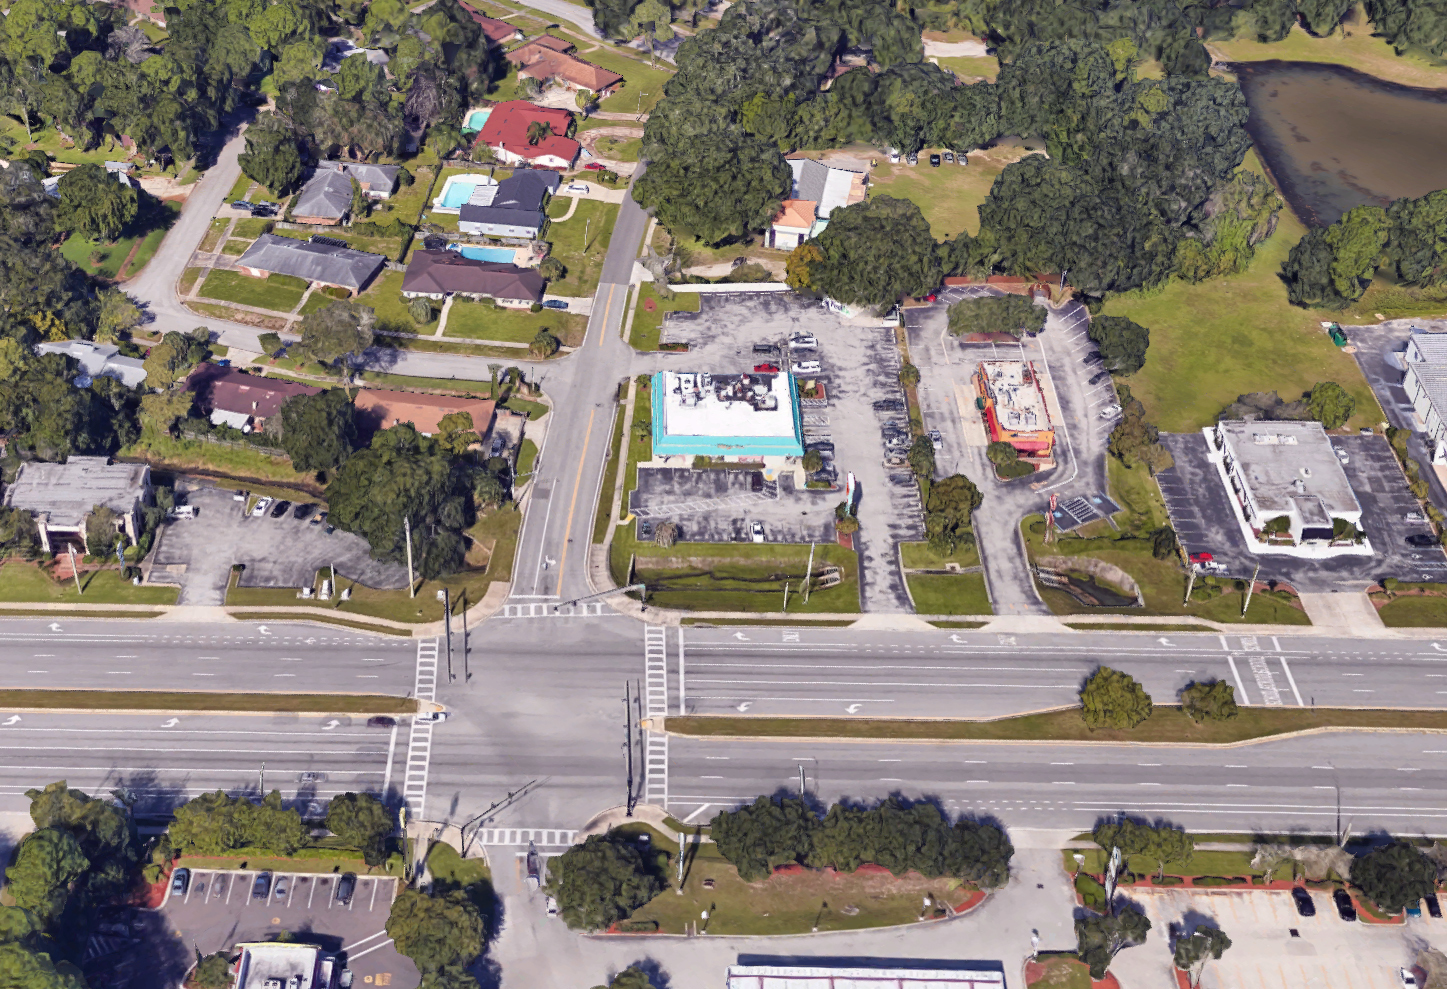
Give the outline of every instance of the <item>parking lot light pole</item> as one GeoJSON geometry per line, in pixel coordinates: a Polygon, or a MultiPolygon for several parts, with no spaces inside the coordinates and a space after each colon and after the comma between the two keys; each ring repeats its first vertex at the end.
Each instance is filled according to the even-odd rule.
{"type": "Polygon", "coordinates": [[[444,604],[444,631],[446,643],[447,670],[450,683],[456,679],[452,667],[452,646],[450,622],[450,596],[449,589],[444,587],[436,591],[437,599],[444,604]]]}
{"type": "Polygon", "coordinates": [[[410,531],[410,516],[404,516],[404,530],[406,541],[406,546],[407,562],[409,578],[409,596],[415,599],[416,590],[413,569],[412,546],[410,531]]]}

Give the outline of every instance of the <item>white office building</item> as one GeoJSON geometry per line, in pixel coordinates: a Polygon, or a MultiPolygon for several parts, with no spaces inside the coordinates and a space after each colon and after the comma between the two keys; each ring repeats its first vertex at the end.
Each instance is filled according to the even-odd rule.
{"type": "Polygon", "coordinates": [[[1402,358],[1404,370],[1403,387],[1414,411],[1416,431],[1426,433],[1434,464],[1447,464],[1447,415],[1447,333],[1434,333],[1414,328],[1402,358]]]}

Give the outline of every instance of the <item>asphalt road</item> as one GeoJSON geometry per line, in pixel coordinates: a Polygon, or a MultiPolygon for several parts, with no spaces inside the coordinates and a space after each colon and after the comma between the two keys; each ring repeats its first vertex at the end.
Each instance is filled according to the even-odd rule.
{"type": "Polygon", "coordinates": [[[260,623],[194,624],[139,620],[87,620],[58,618],[0,620],[0,654],[6,657],[0,684],[13,688],[147,690],[265,691],[407,695],[414,686],[416,642],[402,637],[371,635],[334,626],[260,623]]]}
{"type": "Polygon", "coordinates": [[[669,810],[682,821],[703,821],[724,808],[777,792],[798,795],[801,765],[808,795],[824,805],[843,799],[873,801],[891,793],[936,800],[948,811],[997,821],[1013,827],[1090,829],[1100,818],[1125,812],[1208,831],[1334,831],[1338,818],[1359,833],[1374,829],[1427,834],[1447,832],[1447,741],[1438,736],[1341,733],[1222,749],[1120,745],[737,742],[671,737],[669,810]]]}

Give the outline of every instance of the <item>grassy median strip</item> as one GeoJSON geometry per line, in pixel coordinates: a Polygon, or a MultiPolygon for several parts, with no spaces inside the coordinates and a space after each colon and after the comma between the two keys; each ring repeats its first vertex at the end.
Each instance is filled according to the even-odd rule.
{"type": "Polygon", "coordinates": [[[700,716],[669,717],[665,723],[670,732],[678,735],[945,741],[1028,741],[1229,744],[1305,730],[1325,728],[1364,729],[1447,730],[1447,711],[1279,708],[1245,707],[1235,719],[1196,724],[1176,706],[1156,706],[1149,720],[1131,730],[1089,730],[1083,722],[1078,707],[986,721],[700,716]]]}
{"type": "Polygon", "coordinates": [[[308,694],[153,691],[53,690],[9,689],[0,691],[0,710],[103,710],[206,711],[248,713],[409,714],[416,712],[416,701],[410,698],[370,694],[308,694]]]}
{"type": "Polygon", "coordinates": [[[250,621],[280,621],[329,624],[380,634],[408,637],[412,634],[410,629],[401,629],[358,621],[353,621],[309,611],[303,613],[279,611],[249,611],[233,610],[228,613],[237,620],[250,621]]]}

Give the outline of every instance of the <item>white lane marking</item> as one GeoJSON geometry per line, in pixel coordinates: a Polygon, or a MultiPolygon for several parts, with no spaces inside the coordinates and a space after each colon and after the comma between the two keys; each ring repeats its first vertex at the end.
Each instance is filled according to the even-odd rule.
{"type": "Polygon", "coordinates": [[[349,965],[356,959],[364,956],[373,951],[378,950],[393,943],[390,937],[387,940],[376,945],[355,953],[349,952],[347,957],[349,965]]]}
{"type": "MultiPolygon", "coordinates": [[[[1241,678],[1233,657],[1228,655],[1227,658],[1233,677],[1236,683],[1237,691],[1240,698],[1240,703],[1244,706],[1250,706],[1250,701],[1244,689],[1244,685],[1241,678]]],[[[1225,637],[1222,636],[1223,647],[1225,642],[1225,637]]]]}
{"type": "Polygon", "coordinates": [[[682,823],[689,823],[696,817],[701,814],[704,810],[713,805],[705,803],[701,805],[695,810],[687,816],[682,819],[682,823]]]}
{"type": "MultiPolygon", "coordinates": [[[[1303,700],[1288,664],[1284,655],[1277,656],[1299,707],[1305,707],[1303,700]]],[[[1273,637],[1273,642],[1275,641],[1275,637],[1273,637]]]]}
{"type": "Polygon", "coordinates": [[[382,791],[384,795],[389,792],[398,730],[398,725],[394,723],[391,730],[388,749],[386,768],[382,787],[382,791]]]}

